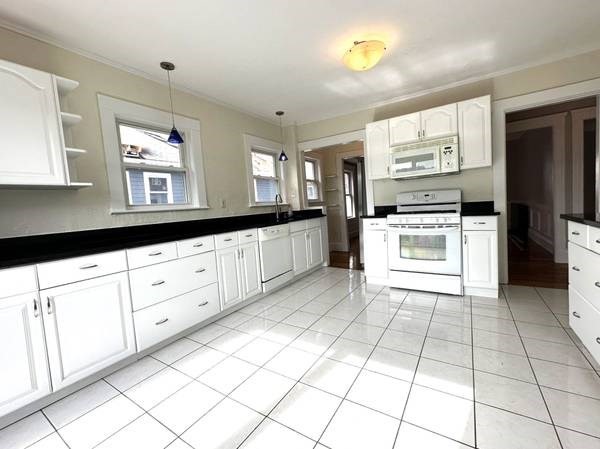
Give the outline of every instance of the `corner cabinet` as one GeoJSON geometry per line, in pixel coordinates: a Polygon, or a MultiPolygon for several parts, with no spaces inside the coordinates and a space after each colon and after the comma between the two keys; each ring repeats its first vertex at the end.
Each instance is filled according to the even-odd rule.
{"type": "Polygon", "coordinates": [[[61,111],[61,98],[77,86],[77,82],[0,59],[0,132],[3,136],[3,143],[0,152],[0,186],[8,187],[51,188],[80,188],[91,184],[72,181],[75,176],[71,171],[69,159],[86,151],[67,147],[65,137],[68,128],[81,120],[80,116],[61,111]]]}
{"type": "Polygon", "coordinates": [[[365,145],[367,176],[368,179],[380,179],[389,178],[390,151],[389,136],[389,127],[388,120],[366,124],[366,140],[365,145]]]}
{"type": "Polygon", "coordinates": [[[52,382],[55,391],[97,372],[136,352],[129,284],[127,272],[123,272],[47,289],[40,292],[52,382]]]}
{"type": "Polygon", "coordinates": [[[463,278],[464,294],[498,298],[498,249],[497,216],[482,216],[480,217],[463,217],[463,229],[462,233],[463,239],[463,278]]]}
{"type": "Polygon", "coordinates": [[[485,96],[464,101],[458,103],[458,122],[460,153],[460,166],[461,170],[492,166],[491,118],[491,96],[485,96]]]}

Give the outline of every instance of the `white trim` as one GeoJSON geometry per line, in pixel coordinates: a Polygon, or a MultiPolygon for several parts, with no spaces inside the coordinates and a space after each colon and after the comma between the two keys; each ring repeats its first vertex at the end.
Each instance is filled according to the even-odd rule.
{"type": "Polygon", "coordinates": [[[504,284],[508,281],[507,236],[507,224],[506,209],[507,205],[506,182],[506,114],[515,111],[600,94],[600,78],[581,82],[500,100],[494,101],[492,119],[493,131],[492,135],[493,141],[493,186],[495,209],[501,213],[498,220],[499,258],[499,281],[504,284]]]}
{"type": "Polygon", "coordinates": [[[102,94],[98,94],[98,103],[110,194],[110,207],[111,213],[121,213],[152,212],[172,210],[208,208],[200,133],[200,121],[177,115],[175,119],[179,131],[183,133],[185,137],[184,157],[188,168],[187,175],[187,184],[189,201],[189,205],[155,206],[129,206],[127,190],[125,184],[119,147],[119,140],[117,126],[117,121],[124,121],[168,130],[171,126],[171,116],[168,112],[107,96],[102,94]]]}
{"type": "Polygon", "coordinates": [[[548,128],[552,129],[552,149],[553,153],[552,190],[553,199],[552,204],[553,238],[553,246],[554,262],[559,263],[568,263],[567,244],[567,233],[565,220],[560,218],[560,214],[567,212],[566,171],[567,173],[566,154],[566,122],[567,112],[517,121],[506,124],[506,133],[517,133],[535,129],[548,128]]]}
{"type": "Polygon", "coordinates": [[[572,203],[571,212],[576,213],[583,213],[584,205],[584,147],[583,137],[584,127],[584,121],[590,119],[596,119],[596,107],[588,107],[572,110],[570,111],[571,115],[571,144],[572,178],[572,203]]]}
{"type": "Polygon", "coordinates": [[[255,196],[254,181],[254,177],[252,169],[252,158],[251,154],[253,150],[274,155],[275,159],[276,169],[278,173],[278,180],[279,192],[283,200],[283,205],[288,203],[286,194],[285,173],[282,162],[278,160],[279,155],[282,149],[282,144],[277,142],[248,134],[243,134],[244,149],[246,165],[247,184],[249,203],[249,207],[254,207],[271,206],[275,205],[275,201],[269,202],[257,202],[255,196]]]}

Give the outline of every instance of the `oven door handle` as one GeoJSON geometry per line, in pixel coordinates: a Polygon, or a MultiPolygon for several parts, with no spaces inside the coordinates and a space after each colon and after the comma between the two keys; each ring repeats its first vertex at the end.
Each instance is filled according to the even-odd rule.
{"type": "Polygon", "coordinates": [[[435,235],[446,234],[457,231],[460,231],[460,226],[441,227],[429,228],[410,228],[391,225],[387,226],[393,229],[389,229],[390,232],[398,234],[413,235],[435,235]]]}

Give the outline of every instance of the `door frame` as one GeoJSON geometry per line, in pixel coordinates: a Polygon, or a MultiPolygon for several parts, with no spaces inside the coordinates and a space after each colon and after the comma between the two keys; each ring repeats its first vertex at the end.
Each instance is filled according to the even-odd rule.
{"type": "MultiPolygon", "coordinates": [[[[498,223],[499,257],[499,282],[508,283],[508,248],[507,225],[506,156],[506,114],[515,111],[591,96],[597,96],[597,103],[600,98],[600,78],[594,79],[508,98],[494,101],[492,105],[493,153],[493,192],[495,209],[500,212],[498,223]]],[[[596,166],[597,179],[600,172],[600,158],[597,157],[596,166]]],[[[600,140],[597,132],[597,148],[599,148],[600,140]]],[[[600,187],[597,181],[597,192],[600,187]]],[[[554,213],[561,213],[561,210],[554,213]]]]}
{"type": "MultiPolygon", "coordinates": [[[[577,109],[571,111],[571,143],[572,165],[572,211],[575,213],[582,213],[584,208],[584,186],[583,182],[584,176],[583,164],[584,152],[583,131],[584,121],[590,119],[595,119],[598,127],[598,105],[596,108],[592,107],[577,109]]],[[[598,146],[596,150],[598,154],[598,146]]]]}

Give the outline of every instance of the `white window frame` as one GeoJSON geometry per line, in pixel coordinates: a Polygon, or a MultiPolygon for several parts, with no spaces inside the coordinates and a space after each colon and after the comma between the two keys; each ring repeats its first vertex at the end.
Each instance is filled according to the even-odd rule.
{"type": "Polygon", "coordinates": [[[276,177],[278,181],[278,190],[283,200],[283,204],[287,204],[286,186],[285,179],[285,173],[282,162],[279,159],[282,148],[280,143],[244,133],[244,143],[247,177],[247,183],[249,198],[249,206],[253,207],[270,206],[275,205],[275,200],[271,201],[261,202],[256,200],[254,180],[261,177],[254,176],[252,166],[252,152],[256,152],[268,154],[274,156],[276,173],[276,177]]]}
{"type": "Polygon", "coordinates": [[[318,204],[322,204],[324,200],[323,197],[322,181],[321,172],[321,161],[318,159],[305,156],[304,159],[304,179],[305,183],[304,187],[305,191],[305,195],[307,203],[311,205],[318,204]],[[308,183],[310,182],[316,184],[317,188],[317,199],[308,199],[308,183]],[[314,167],[315,179],[311,180],[307,178],[306,173],[306,162],[312,163],[314,167]]]}
{"type": "Polygon", "coordinates": [[[350,170],[343,169],[343,174],[343,180],[342,180],[344,188],[344,206],[346,214],[346,218],[347,220],[356,218],[356,208],[354,182],[354,173],[350,170]],[[348,217],[348,213],[346,205],[346,197],[350,196],[352,208],[352,215],[348,217]],[[345,184],[345,175],[349,173],[349,182],[350,192],[346,191],[345,184]]]}
{"type": "MultiPolygon", "coordinates": [[[[186,204],[138,205],[132,205],[131,197],[127,185],[126,168],[163,172],[159,166],[123,163],[118,128],[119,123],[168,131],[172,128],[171,114],[168,112],[103,95],[98,93],[98,102],[111,201],[110,199],[110,210],[111,214],[167,211],[197,209],[208,209],[199,121],[186,117],[175,115],[176,124],[185,141],[181,150],[182,161],[186,175],[186,193],[188,200],[186,204]]],[[[183,170],[178,168],[164,167],[164,172],[183,170]]]]}
{"type": "Polygon", "coordinates": [[[173,200],[173,191],[172,186],[171,173],[165,172],[155,172],[143,171],[144,185],[144,189],[146,201],[149,205],[151,203],[150,199],[152,193],[167,194],[167,201],[172,204],[173,200]],[[149,181],[148,183],[150,177],[157,178],[163,178],[167,180],[168,191],[164,192],[151,192],[149,185],[149,181]]]}

